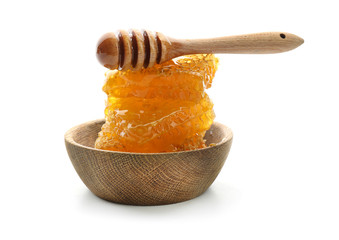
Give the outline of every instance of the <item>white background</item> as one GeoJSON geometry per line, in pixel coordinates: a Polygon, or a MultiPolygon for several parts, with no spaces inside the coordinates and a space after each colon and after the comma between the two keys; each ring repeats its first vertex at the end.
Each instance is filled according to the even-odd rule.
{"type": "Polygon", "coordinates": [[[0,176],[1,191],[0,218],[0,239],[198,239],[202,238],[217,239],[339,239],[339,120],[338,25],[339,19],[336,1],[291,0],[277,1],[251,0],[215,1],[90,1],[0,1],[0,25],[1,29],[0,48],[1,157],[0,176]],[[215,104],[216,120],[232,127],[234,134],[233,146],[223,170],[208,191],[196,199],[178,204],[156,207],[125,206],[106,202],[94,196],[79,179],[68,157],[64,144],[63,135],[72,126],[94,119],[103,118],[105,94],[101,91],[105,70],[95,59],[95,45],[101,34],[119,29],[142,28],[159,31],[166,35],[178,38],[201,38],[267,31],[284,31],[296,34],[306,39],[304,45],[293,51],[274,55],[220,55],[220,66],[209,94],[215,104]]]}

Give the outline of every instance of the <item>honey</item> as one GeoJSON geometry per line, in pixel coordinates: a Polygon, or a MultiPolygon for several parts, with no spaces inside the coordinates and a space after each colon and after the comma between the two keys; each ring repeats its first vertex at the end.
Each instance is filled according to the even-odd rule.
{"type": "Polygon", "coordinates": [[[218,64],[218,60],[213,54],[201,54],[199,55],[191,55],[171,60],[155,66],[137,71],[129,70],[125,71],[111,70],[106,73],[106,80],[102,90],[108,95],[106,103],[105,114],[106,121],[98,135],[95,145],[98,149],[128,152],[153,153],[168,152],[190,150],[206,147],[203,137],[205,133],[210,127],[215,117],[212,103],[205,90],[211,86],[218,64]]]}

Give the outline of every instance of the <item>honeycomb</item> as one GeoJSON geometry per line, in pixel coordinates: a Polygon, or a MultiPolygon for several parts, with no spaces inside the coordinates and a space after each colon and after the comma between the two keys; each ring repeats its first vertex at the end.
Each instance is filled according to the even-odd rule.
{"type": "Polygon", "coordinates": [[[102,127],[95,144],[95,148],[114,151],[148,153],[172,152],[177,151],[192,150],[206,147],[203,137],[205,133],[210,127],[215,117],[212,103],[205,90],[211,86],[218,64],[218,59],[212,54],[200,54],[198,55],[190,55],[179,58],[145,69],[138,71],[129,70],[125,71],[111,70],[106,73],[106,80],[102,90],[108,95],[105,111],[105,123],[102,127]]]}

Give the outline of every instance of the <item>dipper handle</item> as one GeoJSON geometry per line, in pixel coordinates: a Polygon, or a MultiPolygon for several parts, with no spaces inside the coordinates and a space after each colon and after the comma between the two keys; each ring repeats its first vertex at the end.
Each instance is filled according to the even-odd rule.
{"type": "Polygon", "coordinates": [[[97,57],[100,63],[106,67],[112,69],[131,69],[138,70],[153,66],[156,62],[158,64],[183,55],[205,53],[257,54],[268,54],[285,52],[296,48],[301,45],[305,40],[293,34],[284,32],[269,32],[239,35],[205,39],[176,39],[165,36],[157,31],[155,33],[145,30],[140,31],[134,30],[127,31],[121,30],[116,33],[108,33],[102,36],[97,45],[97,57]]]}

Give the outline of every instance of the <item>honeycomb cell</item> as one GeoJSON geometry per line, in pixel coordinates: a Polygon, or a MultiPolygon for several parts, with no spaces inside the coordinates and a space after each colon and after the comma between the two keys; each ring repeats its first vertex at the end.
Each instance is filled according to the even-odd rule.
{"type": "Polygon", "coordinates": [[[213,110],[213,104],[204,90],[211,86],[218,64],[218,60],[213,54],[202,54],[200,55],[190,55],[179,58],[145,69],[138,71],[129,70],[125,71],[111,70],[106,73],[106,80],[102,90],[108,95],[106,103],[105,114],[106,121],[101,130],[95,143],[95,148],[115,151],[149,153],[191,150],[206,147],[203,138],[205,133],[210,127],[215,117],[213,110]]]}

